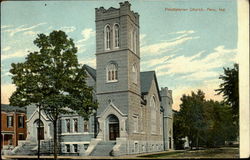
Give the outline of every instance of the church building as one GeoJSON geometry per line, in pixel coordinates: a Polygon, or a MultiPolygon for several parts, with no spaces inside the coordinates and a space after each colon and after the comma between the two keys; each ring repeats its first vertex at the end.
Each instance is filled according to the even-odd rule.
{"type": "MultiPolygon", "coordinates": [[[[172,91],[165,87],[160,89],[158,83],[155,71],[150,71],[140,72],[140,33],[139,14],[130,10],[131,5],[128,1],[120,3],[120,8],[112,8],[106,9],[102,7],[95,9],[96,35],[96,69],[84,64],[85,70],[88,76],[86,80],[88,86],[94,87],[94,96],[98,103],[98,108],[88,121],[77,115],[64,115],[60,118],[58,131],[59,131],[58,137],[62,154],[75,155],[93,155],[93,156],[135,154],[139,153],[154,152],[173,149],[173,142],[172,91]]],[[[37,137],[39,134],[42,138],[41,146],[46,147],[53,139],[53,125],[42,111],[41,114],[41,121],[38,120],[38,109],[35,107],[27,107],[27,138],[25,143],[33,144],[37,142],[37,137]],[[38,123],[41,123],[42,128],[38,130],[38,123]]]]}

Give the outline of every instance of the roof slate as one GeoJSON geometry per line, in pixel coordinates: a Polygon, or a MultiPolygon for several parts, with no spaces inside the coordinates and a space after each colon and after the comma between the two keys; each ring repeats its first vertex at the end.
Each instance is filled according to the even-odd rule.
{"type": "Polygon", "coordinates": [[[84,63],[83,67],[91,76],[95,81],[96,79],[96,70],[89,66],[85,64],[84,63]]]}

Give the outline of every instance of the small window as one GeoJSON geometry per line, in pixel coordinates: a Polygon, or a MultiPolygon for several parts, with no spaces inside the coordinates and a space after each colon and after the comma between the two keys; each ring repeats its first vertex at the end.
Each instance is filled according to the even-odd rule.
{"type": "Polygon", "coordinates": [[[75,118],[74,121],[74,132],[78,132],[78,119],[75,118]]]}
{"type": "Polygon", "coordinates": [[[70,119],[66,119],[66,132],[68,132],[69,134],[70,130],[70,119]]]}
{"type": "Polygon", "coordinates": [[[76,153],[78,152],[78,145],[77,144],[73,144],[75,154],[76,153]]]}
{"type": "Polygon", "coordinates": [[[111,63],[109,64],[108,65],[106,69],[107,71],[106,70],[107,74],[107,81],[110,82],[116,82],[118,80],[118,76],[117,67],[115,64],[111,63]]]}
{"type": "Polygon", "coordinates": [[[89,130],[88,121],[85,120],[84,123],[84,132],[88,132],[89,130]]]}
{"type": "Polygon", "coordinates": [[[7,116],[7,128],[9,128],[13,127],[13,116],[7,116]]]}
{"type": "Polygon", "coordinates": [[[132,30],[130,33],[130,35],[131,41],[130,39],[131,45],[131,50],[135,52],[136,52],[136,30],[132,30]]]}
{"type": "Polygon", "coordinates": [[[89,145],[90,144],[84,144],[84,149],[87,150],[89,145]]]}
{"type": "Polygon", "coordinates": [[[70,145],[68,144],[66,144],[66,152],[69,153],[70,151],[70,145]]]}
{"type": "Polygon", "coordinates": [[[110,36],[111,30],[109,25],[106,25],[105,28],[104,34],[105,38],[104,36],[105,46],[105,50],[110,50],[110,44],[111,40],[110,42],[110,36]]]}
{"type": "Polygon", "coordinates": [[[136,46],[137,48],[136,43],[136,31],[134,29],[133,36],[133,42],[134,46],[133,50],[136,54],[136,46]]]}
{"type": "Polygon", "coordinates": [[[138,144],[139,143],[135,142],[135,152],[136,152],[140,151],[137,149],[139,149],[138,144]]]}
{"type": "Polygon", "coordinates": [[[134,42],[133,37],[134,39],[133,32],[132,30],[130,33],[130,38],[131,46],[131,50],[134,51],[134,42]]]}
{"type": "Polygon", "coordinates": [[[18,116],[18,128],[24,128],[24,116],[18,116]]]}
{"type": "Polygon", "coordinates": [[[132,67],[132,79],[133,83],[137,84],[137,69],[135,63],[132,67]]]}
{"type": "Polygon", "coordinates": [[[133,116],[134,126],[134,132],[138,132],[138,125],[139,127],[138,123],[139,119],[137,115],[135,115],[133,116]]]}
{"type": "Polygon", "coordinates": [[[156,103],[155,98],[153,95],[150,100],[150,104],[151,118],[151,133],[156,133],[156,124],[157,126],[156,121],[156,103]]]}

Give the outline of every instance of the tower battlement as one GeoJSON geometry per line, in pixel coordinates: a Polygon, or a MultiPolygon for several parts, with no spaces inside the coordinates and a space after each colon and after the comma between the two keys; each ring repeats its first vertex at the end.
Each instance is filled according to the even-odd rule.
{"type": "Polygon", "coordinates": [[[168,98],[172,99],[172,90],[169,90],[168,87],[161,87],[161,89],[160,93],[162,97],[170,97],[168,98]]]}
{"type": "Polygon", "coordinates": [[[127,1],[119,3],[120,5],[120,7],[118,8],[111,7],[107,9],[106,9],[103,7],[95,8],[96,16],[96,21],[104,20],[109,19],[116,18],[118,16],[129,16],[138,26],[139,24],[139,15],[138,13],[131,10],[130,8],[131,4],[127,1]]]}

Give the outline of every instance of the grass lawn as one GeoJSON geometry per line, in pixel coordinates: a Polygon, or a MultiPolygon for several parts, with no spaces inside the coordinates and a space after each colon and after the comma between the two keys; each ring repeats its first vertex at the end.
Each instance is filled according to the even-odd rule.
{"type": "Polygon", "coordinates": [[[202,150],[192,150],[178,151],[178,150],[170,152],[168,151],[164,153],[155,154],[139,156],[139,157],[144,158],[182,158],[239,158],[239,148],[227,147],[223,147],[221,148],[213,148],[202,150]]]}

